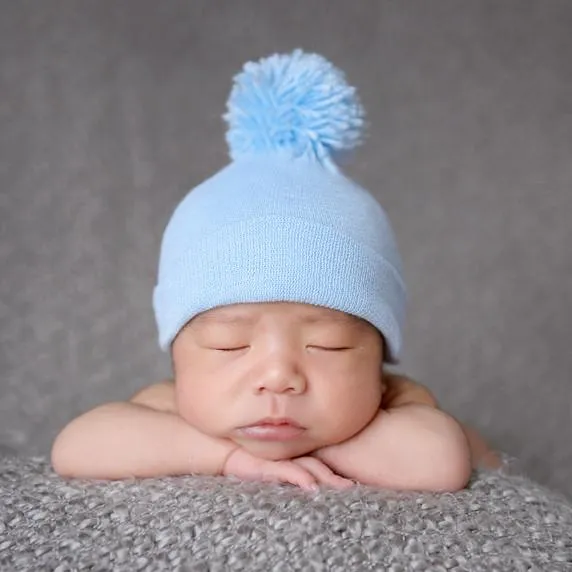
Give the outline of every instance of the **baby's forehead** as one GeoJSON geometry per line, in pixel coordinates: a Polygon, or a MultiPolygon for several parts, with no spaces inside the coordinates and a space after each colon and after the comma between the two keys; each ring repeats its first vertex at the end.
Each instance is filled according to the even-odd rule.
{"type": "Polygon", "coordinates": [[[210,324],[247,325],[252,325],[264,319],[270,318],[279,322],[307,324],[335,324],[342,326],[354,327],[367,323],[363,320],[347,313],[329,308],[302,303],[290,302],[264,302],[262,303],[242,303],[216,307],[201,313],[194,317],[190,323],[197,326],[210,324]]]}

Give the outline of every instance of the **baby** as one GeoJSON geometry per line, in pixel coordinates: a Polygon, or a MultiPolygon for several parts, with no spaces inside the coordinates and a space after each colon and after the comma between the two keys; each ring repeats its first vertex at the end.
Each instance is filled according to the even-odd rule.
{"type": "Polygon", "coordinates": [[[476,434],[439,409],[429,390],[404,377],[384,371],[384,364],[398,363],[405,306],[405,294],[400,259],[388,218],[372,195],[342,174],[334,160],[360,143],[364,113],[353,88],[347,85],[343,74],[320,56],[296,51],[247,64],[235,80],[226,115],[232,163],[189,193],[178,206],[164,232],[154,304],[161,348],[171,353],[174,378],[143,389],[128,402],[104,404],[72,421],[56,438],[52,452],[53,467],[62,476],[114,479],[188,474],[231,475],[244,479],[286,482],[311,490],[321,485],[343,488],[358,482],[387,488],[448,491],[464,488],[475,464],[497,465],[497,458],[476,434]]]}

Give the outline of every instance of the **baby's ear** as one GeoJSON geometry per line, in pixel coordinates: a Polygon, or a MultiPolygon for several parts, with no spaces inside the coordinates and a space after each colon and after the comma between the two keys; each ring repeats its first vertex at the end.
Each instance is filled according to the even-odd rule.
{"type": "Polygon", "coordinates": [[[383,393],[387,390],[387,376],[391,374],[386,370],[383,363],[382,362],[380,377],[380,381],[383,393]]]}
{"type": "Polygon", "coordinates": [[[168,354],[169,352],[169,358],[171,369],[171,377],[174,381],[176,379],[175,368],[175,366],[173,356],[172,348],[170,348],[168,354]]]}
{"type": "Polygon", "coordinates": [[[384,335],[380,332],[381,344],[381,350],[382,368],[386,362],[386,358],[389,354],[389,349],[384,335]]]}

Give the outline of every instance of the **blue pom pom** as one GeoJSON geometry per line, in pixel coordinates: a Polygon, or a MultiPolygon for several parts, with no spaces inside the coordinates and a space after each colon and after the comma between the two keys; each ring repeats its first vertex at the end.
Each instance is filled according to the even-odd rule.
{"type": "Polygon", "coordinates": [[[288,55],[274,55],[256,62],[248,62],[234,80],[234,85],[227,104],[227,112],[224,117],[229,123],[227,139],[232,159],[264,152],[280,151],[292,157],[311,156],[327,164],[336,156],[356,147],[361,143],[364,120],[364,111],[354,88],[347,84],[343,73],[320,55],[303,53],[300,49],[288,55]]]}

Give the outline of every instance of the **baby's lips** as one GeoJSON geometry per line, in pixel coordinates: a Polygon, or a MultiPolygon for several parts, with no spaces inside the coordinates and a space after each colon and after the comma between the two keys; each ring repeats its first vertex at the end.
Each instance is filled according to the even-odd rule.
{"type": "Polygon", "coordinates": [[[288,441],[298,438],[305,430],[298,425],[287,423],[278,424],[263,422],[239,428],[237,431],[239,435],[251,439],[266,441],[288,441]]]}

